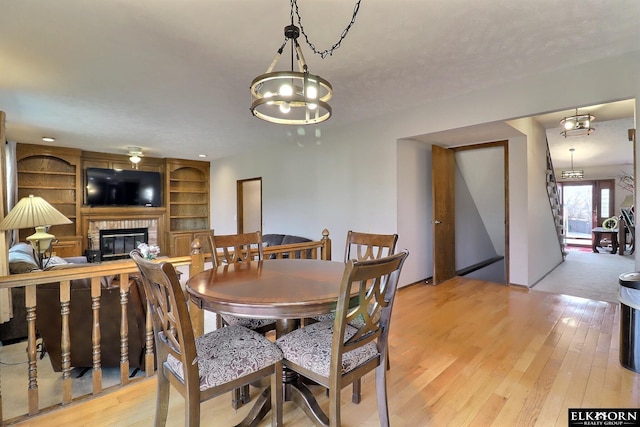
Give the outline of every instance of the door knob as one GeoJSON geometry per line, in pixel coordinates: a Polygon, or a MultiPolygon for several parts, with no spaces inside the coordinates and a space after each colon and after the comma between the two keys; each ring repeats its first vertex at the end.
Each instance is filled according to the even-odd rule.
{"type": "Polygon", "coordinates": [[[441,224],[441,221],[437,220],[433,221],[433,224],[441,224]]]}

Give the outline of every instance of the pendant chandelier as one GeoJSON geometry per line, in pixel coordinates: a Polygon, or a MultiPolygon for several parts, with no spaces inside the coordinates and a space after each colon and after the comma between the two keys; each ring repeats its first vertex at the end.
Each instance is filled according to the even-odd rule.
{"type": "Polygon", "coordinates": [[[591,127],[591,122],[596,118],[592,115],[588,114],[578,114],[578,109],[576,109],[575,115],[563,118],[560,123],[565,129],[559,133],[565,137],[565,138],[571,136],[586,136],[591,134],[596,130],[591,127]]]}
{"type": "Polygon", "coordinates": [[[572,148],[569,150],[571,154],[571,170],[563,170],[561,173],[561,178],[564,179],[583,179],[584,177],[584,170],[575,170],[573,164],[573,154],[575,150],[576,149],[572,148]]]}
{"type": "Polygon", "coordinates": [[[357,1],[351,21],[342,33],[338,42],[329,49],[324,51],[317,51],[304,31],[296,0],[290,0],[291,5],[290,18],[290,24],[284,27],[284,41],[278,50],[274,59],[264,74],[258,76],[252,81],[250,90],[252,100],[250,110],[254,116],[269,122],[281,124],[296,125],[315,124],[320,123],[330,118],[332,110],[328,102],[334,94],[332,86],[325,78],[310,74],[297,38],[302,34],[314,53],[320,55],[323,59],[337,49],[354,23],[361,0],[357,1]],[[290,45],[291,62],[289,70],[281,71],[273,71],[282,54],[288,42],[290,45]],[[294,25],[294,12],[297,17],[299,26],[294,25]],[[293,69],[297,63],[297,71],[293,69]]]}

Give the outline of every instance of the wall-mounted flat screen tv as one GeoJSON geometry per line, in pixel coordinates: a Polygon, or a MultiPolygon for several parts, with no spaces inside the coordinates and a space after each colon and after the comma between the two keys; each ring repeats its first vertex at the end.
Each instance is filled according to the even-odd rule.
{"type": "Polygon", "coordinates": [[[85,203],[91,206],[147,206],[156,207],[161,205],[161,174],[156,172],[133,170],[119,170],[99,168],[86,168],[85,203]]]}

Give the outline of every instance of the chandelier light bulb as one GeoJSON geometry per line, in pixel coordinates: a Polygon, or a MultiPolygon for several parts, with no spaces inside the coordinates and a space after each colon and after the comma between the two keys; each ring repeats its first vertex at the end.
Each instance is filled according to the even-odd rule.
{"type": "Polygon", "coordinates": [[[574,122],[570,121],[566,121],[564,124],[564,128],[567,130],[569,130],[573,128],[574,126],[574,122]]]}
{"type": "Polygon", "coordinates": [[[279,95],[285,97],[289,97],[293,95],[293,89],[291,85],[287,84],[283,84],[279,89],[279,95]]]}
{"type": "Polygon", "coordinates": [[[285,114],[289,113],[291,109],[291,107],[289,103],[281,103],[279,107],[280,111],[285,114]]]}
{"type": "MultiPolygon", "coordinates": [[[[266,98],[270,98],[274,96],[274,94],[270,92],[266,92],[264,96],[266,98]]],[[[273,105],[274,103],[274,101],[267,101],[267,105],[273,105]]]]}
{"type": "Polygon", "coordinates": [[[318,93],[317,87],[313,85],[310,85],[306,87],[306,95],[308,99],[317,99],[318,93]]]}
{"type": "Polygon", "coordinates": [[[308,103],[307,106],[308,109],[311,110],[316,110],[318,106],[316,105],[318,104],[312,103],[308,103]]]}

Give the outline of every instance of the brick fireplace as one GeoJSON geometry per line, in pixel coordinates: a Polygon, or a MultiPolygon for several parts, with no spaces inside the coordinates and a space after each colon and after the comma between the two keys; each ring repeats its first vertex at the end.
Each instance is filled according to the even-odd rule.
{"type": "Polygon", "coordinates": [[[102,208],[100,207],[96,208],[82,207],[82,232],[86,239],[86,243],[85,249],[96,251],[100,251],[100,232],[104,232],[107,230],[121,230],[147,229],[147,244],[160,246],[162,256],[168,252],[168,247],[165,247],[165,208],[108,207],[102,208]]]}
{"type": "Polygon", "coordinates": [[[148,228],[124,228],[122,229],[109,229],[99,230],[100,252],[100,260],[104,261],[122,259],[128,258],[131,251],[136,248],[139,244],[148,242],[148,228]]]}
{"type": "Polygon", "coordinates": [[[143,220],[89,221],[89,230],[88,234],[89,240],[89,249],[100,249],[101,247],[100,237],[101,231],[103,232],[107,230],[133,230],[146,229],[147,233],[148,241],[144,242],[153,245],[158,245],[158,220],[141,219],[143,220]]]}

